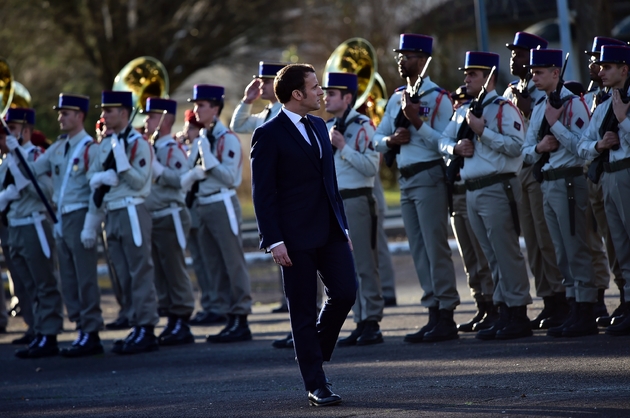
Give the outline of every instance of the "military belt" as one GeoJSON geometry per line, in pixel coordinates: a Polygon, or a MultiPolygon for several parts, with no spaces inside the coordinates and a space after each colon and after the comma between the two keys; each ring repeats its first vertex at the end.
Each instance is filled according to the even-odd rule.
{"type": "Polygon", "coordinates": [[[630,158],[625,158],[625,159],[609,162],[604,162],[603,164],[603,168],[605,172],[615,172],[630,168],[630,158]]]}
{"type": "Polygon", "coordinates": [[[399,167],[400,176],[406,179],[411,177],[421,172],[438,165],[442,165],[445,167],[444,159],[440,158],[432,161],[422,162],[415,163],[404,167],[399,167]]]}
{"type": "Polygon", "coordinates": [[[571,178],[577,177],[583,174],[583,167],[569,167],[567,168],[561,168],[544,171],[542,173],[544,181],[550,181],[571,178]]]}
{"type": "Polygon", "coordinates": [[[343,200],[344,199],[349,199],[358,197],[362,196],[371,197],[373,194],[373,188],[367,187],[366,188],[348,189],[340,190],[339,192],[343,200]]]}
{"type": "Polygon", "coordinates": [[[465,186],[468,191],[473,191],[481,189],[510,179],[516,176],[515,173],[502,173],[500,174],[492,175],[475,179],[470,179],[465,181],[465,186]]]}
{"type": "Polygon", "coordinates": [[[88,208],[89,206],[90,205],[86,202],[79,202],[81,203],[77,203],[67,204],[62,206],[60,211],[62,215],[70,213],[84,208],[88,208]]]}

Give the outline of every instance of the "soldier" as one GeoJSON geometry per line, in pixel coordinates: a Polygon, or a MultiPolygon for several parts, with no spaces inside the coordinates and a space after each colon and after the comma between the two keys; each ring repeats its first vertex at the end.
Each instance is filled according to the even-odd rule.
{"type": "Polygon", "coordinates": [[[151,254],[151,237],[152,229],[151,216],[144,203],[150,192],[152,159],[150,146],[136,130],[129,129],[132,104],[131,92],[113,91],[103,91],[102,96],[102,116],[108,129],[112,134],[102,139],[97,157],[91,166],[88,175],[95,199],[103,191],[102,187],[109,188],[102,199],[102,204],[107,210],[106,230],[109,252],[123,291],[123,297],[129,302],[131,309],[130,321],[133,328],[125,339],[115,341],[112,352],[119,354],[131,354],[158,350],[158,341],[154,334],[154,328],[158,321],[156,294],[154,282],[154,270],[151,254]]]}
{"type": "Polygon", "coordinates": [[[168,99],[148,98],[146,104],[145,132],[150,135],[154,150],[153,171],[153,184],[145,205],[151,213],[153,222],[151,243],[155,275],[156,288],[163,288],[166,293],[168,324],[158,338],[160,345],[177,345],[194,343],[194,338],[187,324],[194,309],[194,299],[191,282],[187,272],[184,255],[187,237],[190,226],[190,217],[184,203],[184,195],[181,185],[180,176],[188,171],[186,151],[171,137],[172,127],[175,121],[177,102],[168,99]]]}
{"type": "Polygon", "coordinates": [[[405,342],[432,342],[458,338],[457,328],[453,318],[454,309],[459,303],[453,264],[447,238],[447,188],[445,178],[445,163],[439,151],[438,140],[452,113],[452,106],[448,92],[440,88],[426,76],[423,80],[420,76],[431,54],[433,39],[427,36],[414,34],[401,34],[396,58],[401,76],[407,79],[407,87],[398,89],[388,102],[385,114],[375,133],[374,140],[378,152],[399,152],[396,157],[400,173],[401,211],[417,273],[424,293],[421,304],[429,309],[429,322],[417,332],[406,336],[405,342]],[[409,90],[414,96],[418,103],[413,103],[409,90]],[[418,89],[413,89],[418,82],[418,89]]]}
{"type": "Polygon", "coordinates": [[[615,323],[607,328],[606,334],[616,336],[630,334],[630,321],[628,297],[630,293],[629,278],[626,272],[630,272],[630,237],[628,233],[630,227],[627,222],[626,215],[630,209],[630,186],[628,182],[630,165],[630,123],[628,117],[630,102],[626,103],[621,99],[628,94],[628,72],[630,65],[630,47],[618,45],[602,45],[600,58],[595,63],[600,66],[599,74],[605,87],[612,90],[612,96],[596,107],[587,130],[581,139],[578,148],[580,156],[589,160],[598,158],[592,162],[589,176],[594,182],[601,181],[607,220],[619,263],[626,282],[624,290],[625,295],[624,314],[616,319],[615,323]],[[597,176],[601,173],[601,179],[597,176]]]}
{"type": "Polygon", "coordinates": [[[529,281],[524,260],[518,241],[519,226],[517,204],[521,196],[521,186],[516,176],[521,166],[521,148],[524,138],[524,123],[517,108],[495,92],[496,73],[489,79],[492,68],[499,69],[499,54],[470,51],[466,53],[464,69],[467,92],[476,97],[475,104],[482,106],[483,114],[479,118],[470,111],[471,104],[459,108],[444,132],[441,142],[442,149],[449,154],[463,156],[465,162],[460,172],[466,186],[467,211],[471,226],[491,267],[495,287],[493,301],[498,306],[500,317],[491,328],[479,331],[475,337],[479,339],[513,339],[532,335],[526,307],[532,302],[529,293],[529,281]],[[466,132],[459,132],[464,122],[474,135],[472,141],[466,132]],[[486,92],[482,93],[484,84],[488,86],[486,92]]]}
{"type": "Polygon", "coordinates": [[[583,160],[577,156],[577,145],[582,133],[587,128],[590,116],[587,106],[582,98],[574,95],[563,85],[561,70],[563,63],[563,52],[559,50],[540,50],[532,49],[530,55],[530,68],[536,88],[547,94],[538,101],[532,114],[522,153],[525,162],[533,165],[535,178],[541,175],[545,217],[554,245],[558,264],[563,276],[567,299],[571,307],[571,315],[564,323],[548,329],[547,335],[554,336],[576,337],[594,334],[598,332],[593,310],[597,297],[597,292],[591,254],[588,246],[585,215],[588,198],[587,187],[582,168],[583,160]]]}
{"type": "MultiPolygon", "coordinates": [[[[6,118],[11,135],[6,136],[6,145],[13,153],[7,157],[8,171],[3,183],[4,190],[0,193],[0,208],[7,217],[9,229],[9,242],[12,262],[19,277],[23,282],[27,294],[31,299],[33,308],[36,337],[27,348],[15,351],[18,358],[34,358],[57,355],[59,351],[57,343],[57,336],[62,330],[62,301],[58,286],[57,263],[52,231],[49,221],[45,214],[45,206],[42,199],[37,193],[34,185],[21,173],[26,167],[18,167],[19,159],[13,154],[20,152],[27,162],[36,161],[43,153],[43,149],[36,147],[30,142],[35,122],[35,112],[31,109],[15,108],[7,111],[6,118]]],[[[45,198],[49,198],[52,191],[52,181],[46,173],[36,178],[45,198]]]]}
{"type": "Polygon", "coordinates": [[[254,80],[248,84],[245,90],[244,95],[234,112],[230,124],[230,129],[238,133],[252,133],[259,126],[271,118],[277,115],[283,105],[278,102],[273,89],[274,79],[278,71],[285,67],[286,64],[261,61],[260,60],[258,74],[253,76],[254,80]],[[252,108],[252,103],[259,98],[270,102],[261,113],[251,114],[252,108]]]}
{"type": "Polygon", "coordinates": [[[327,121],[333,152],[338,186],[348,221],[350,238],[354,244],[352,253],[358,281],[357,297],[353,309],[356,328],[348,337],[339,339],[337,346],[368,345],[384,342],[379,324],[383,316],[384,303],[378,271],[377,230],[377,213],[376,202],[372,191],[375,177],[378,173],[379,154],[373,149],[372,139],[374,132],[374,128],[369,118],[353,109],[358,87],[358,76],[352,73],[326,73],[324,77],[324,99],[326,111],[335,117],[327,121]]]}
{"type": "MultiPolygon", "coordinates": [[[[544,306],[541,312],[531,321],[532,329],[545,328],[562,324],[570,311],[565,296],[565,290],[562,284],[562,275],[557,265],[555,252],[543,210],[543,196],[540,184],[532,175],[533,165],[524,161],[518,176],[522,187],[522,197],[518,209],[521,230],[525,241],[529,265],[534,278],[537,296],[543,298],[544,306]]],[[[526,132],[532,110],[535,104],[544,96],[544,92],[537,90],[531,78],[531,74],[528,68],[530,49],[546,49],[548,44],[545,39],[526,32],[516,32],[513,43],[505,45],[511,50],[510,70],[512,74],[520,78],[510,83],[503,96],[512,102],[521,112],[525,121],[524,131],[526,132]]]]}
{"type": "Polygon", "coordinates": [[[97,266],[96,231],[100,229],[104,214],[98,212],[93,202],[90,203],[91,192],[86,174],[97,153],[97,147],[92,147],[95,140],[84,131],[84,122],[89,108],[89,98],[84,96],[60,93],[58,105],[54,107],[58,112],[58,120],[63,134],[57,140],[43,155],[30,165],[34,174],[38,176],[52,173],[53,187],[53,201],[57,208],[57,224],[53,227],[58,252],[61,287],[69,320],[76,323],[78,335],[71,347],[62,349],[61,354],[66,357],[79,357],[104,353],[98,331],[104,326],[100,304],[100,293],[97,277],[97,266]]]}
{"type": "MultiPolygon", "coordinates": [[[[614,317],[622,315],[625,301],[624,290],[625,282],[619,265],[609,229],[604,206],[604,200],[601,182],[595,183],[588,177],[587,182],[589,193],[589,208],[592,215],[587,212],[587,222],[589,233],[589,241],[594,260],[593,261],[596,268],[596,284],[598,288],[598,301],[595,312],[598,317],[598,325],[605,327],[610,325],[614,317]],[[604,300],[604,292],[609,286],[611,270],[614,275],[614,281],[620,291],[620,305],[608,316],[604,300]]],[[[591,82],[597,85],[596,89],[584,95],[588,107],[593,114],[595,108],[610,96],[607,92],[599,75],[600,67],[596,62],[599,58],[602,45],[628,45],[624,42],[613,38],[595,37],[590,51],[584,51],[590,56],[589,65],[589,71],[591,82]]],[[[587,172],[590,166],[589,160],[585,166],[587,172]]]]}
{"type": "Polygon", "coordinates": [[[223,107],[224,87],[209,85],[195,85],[193,89],[193,97],[188,100],[195,103],[194,111],[198,121],[205,126],[200,137],[193,144],[188,160],[191,171],[181,179],[185,190],[196,180],[191,190],[191,195],[197,202],[197,214],[200,220],[199,241],[206,269],[213,274],[214,287],[213,291],[220,300],[222,307],[221,314],[227,314],[228,320],[226,327],[218,334],[207,336],[207,342],[230,342],[251,340],[251,333],[246,318],[251,312],[250,280],[245,262],[240,233],[241,211],[235,188],[240,185],[242,178],[242,152],[239,138],[223,125],[219,119],[223,107]]]}
{"type": "MultiPolygon", "coordinates": [[[[477,307],[477,313],[468,321],[458,325],[458,330],[462,332],[471,332],[489,328],[497,318],[492,299],[494,288],[491,271],[482,249],[471,228],[467,213],[466,190],[464,182],[460,177],[452,186],[453,200],[452,207],[451,226],[458,244],[460,255],[463,262],[468,284],[477,307]]],[[[454,103],[454,111],[463,106],[468,104],[472,98],[467,92],[465,84],[450,95],[454,103]]]]}

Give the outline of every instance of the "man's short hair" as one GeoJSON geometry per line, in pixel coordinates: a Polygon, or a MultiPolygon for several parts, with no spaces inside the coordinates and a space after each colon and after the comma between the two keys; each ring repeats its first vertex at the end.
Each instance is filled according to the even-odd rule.
{"type": "Polygon", "coordinates": [[[309,73],[315,73],[315,69],[309,64],[291,64],[279,71],[274,81],[274,92],[278,100],[283,104],[285,104],[290,101],[294,90],[299,90],[306,96],[305,85],[305,79],[309,73]]]}

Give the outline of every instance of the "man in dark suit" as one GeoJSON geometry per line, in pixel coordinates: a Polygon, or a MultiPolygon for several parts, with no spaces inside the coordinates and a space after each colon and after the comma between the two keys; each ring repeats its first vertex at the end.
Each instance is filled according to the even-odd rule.
{"type": "Polygon", "coordinates": [[[251,159],[253,200],[260,233],[260,248],[272,253],[274,261],[281,266],[285,292],[288,303],[296,355],[310,404],[316,406],[332,405],[341,402],[341,397],[333,393],[323,370],[323,362],[330,360],[340,330],[355,300],[357,286],[351,252],[352,246],[347,234],[348,226],[337,184],[332,149],[325,123],[321,118],[306,115],[311,111],[319,109],[323,93],[312,65],[292,64],[279,71],[274,83],[274,91],[283,108],[278,115],[255,130],[252,140],[251,159]],[[318,270],[321,275],[328,298],[318,317],[316,304],[318,270]]]}

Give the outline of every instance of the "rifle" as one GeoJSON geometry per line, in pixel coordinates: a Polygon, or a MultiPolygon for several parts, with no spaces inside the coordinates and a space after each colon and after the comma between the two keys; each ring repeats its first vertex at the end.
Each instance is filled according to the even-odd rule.
{"type": "MultiPolygon", "coordinates": [[[[411,90],[410,95],[411,102],[415,104],[421,100],[418,94],[423,84],[425,74],[433,57],[429,57],[426,62],[422,71],[411,90]]],[[[395,161],[396,155],[400,153],[400,145],[393,145],[384,155],[384,159],[387,166],[391,167],[395,161]]],[[[402,127],[403,128],[408,129],[410,125],[409,121],[405,116],[401,107],[396,117],[394,124],[395,129],[402,127]]]]}
{"type": "MultiPolygon", "coordinates": [[[[564,83],[563,77],[565,72],[568,61],[569,53],[567,53],[565,58],[560,76],[555,90],[550,93],[548,100],[551,106],[557,109],[561,108],[566,101],[572,98],[571,96],[564,100],[560,96],[564,83]]],[[[535,162],[532,169],[532,173],[537,182],[542,183],[543,179],[542,168],[550,159],[550,152],[543,152],[539,160],[535,162]]],[[[538,132],[537,139],[538,144],[547,134],[548,136],[551,132],[551,128],[545,115],[542,121],[538,132]]]]}
{"type": "MultiPolygon", "coordinates": [[[[478,96],[471,101],[469,107],[469,111],[475,116],[479,118],[482,117],[484,107],[483,103],[487,94],[487,90],[489,83],[497,67],[493,66],[489,75],[478,96]]],[[[464,157],[456,154],[451,160],[446,170],[446,175],[448,183],[452,185],[456,182],[460,171],[464,166],[464,157]]],[[[464,119],[457,133],[457,141],[462,140],[473,140],[475,136],[474,132],[470,127],[466,119],[464,119]]]]}
{"type": "MultiPolygon", "coordinates": [[[[16,150],[14,153],[17,157],[22,166],[24,171],[29,179],[33,185],[40,199],[44,205],[54,224],[58,222],[55,212],[49,202],[38,183],[36,178],[30,168],[20,150],[16,150]]],[[[3,118],[0,118],[6,134],[11,136],[11,133],[6,123],[3,118]]],[[[23,140],[21,132],[19,140],[21,145],[23,140]]],[[[24,124],[22,128],[23,131],[24,124]]]]}
{"type": "Polygon", "coordinates": [[[151,143],[154,143],[160,136],[160,131],[165,115],[166,117],[167,112],[168,111],[164,110],[160,118],[158,125],[156,129],[151,136],[150,141],[151,139],[151,143]]]}
{"type": "MultiPolygon", "coordinates": [[[[351,106],[348,106],[344,112],[344,113],[341,119],[337,118],[333,127],[334,129],[338,131],[343,135],[344,135],[347,128],[346,119],[348,115],[351,110],[351,106]]],[[[337,152],[337,147],[333,146],[333,155],[337,152]]]]}
{"type": "MultiPolygon", "coordinates": [[[[589,167],[587,174],[588,178],[594,183],[597,184],[603,172],[604,163],[609,161],[610,150],[606,149],[597,157],[593,160],[589,167]]],[[[604,134],[609,131],[617,134],[619,130],[618,121],[614,113],[612,102],[611,103],[600,126],[599,135],[603,138],[604,134]]],[[[621,100],[626,104],[630,101],[627,92],[630,87],[630,75],[626,80],[622,89],[618,89],[620,94],[621,100]]],[[[619,150],[619,145],[614,145],[611,150],[619,150]]],[[[606,99],[612,97],[612,94],[606,99]]]]}
{"type": "MultiPolygon", "coordinates": [[[[94,191],[93,196],[93,200],[97,208],[101,208],[105,194],[109,192],[112,186],[106,185],[102,185],[94,191]]],[[[122,133],[119,138],[124,142],[125,151],[127,147],[127,139],[130,134],[132,129],[132,122],[137,114],[139,107],[135,107],[132,112],[128,124],[125,129],[122,133]]],[[[106,171],[110,169],[116,170],[116,163],[112,148],[103,165],[103,171],[106,171]]]]}
{"type": "Polygon", "coordinates": [[[532,71],[528,71],[524,80],[523,79],[524,83],[522,89],[518,89],[520,94],[521,94],[521,97],[525,99],[529,98],[530,94],[528,88],[529,83],[533,76],[531,72],[532,71]]]}

